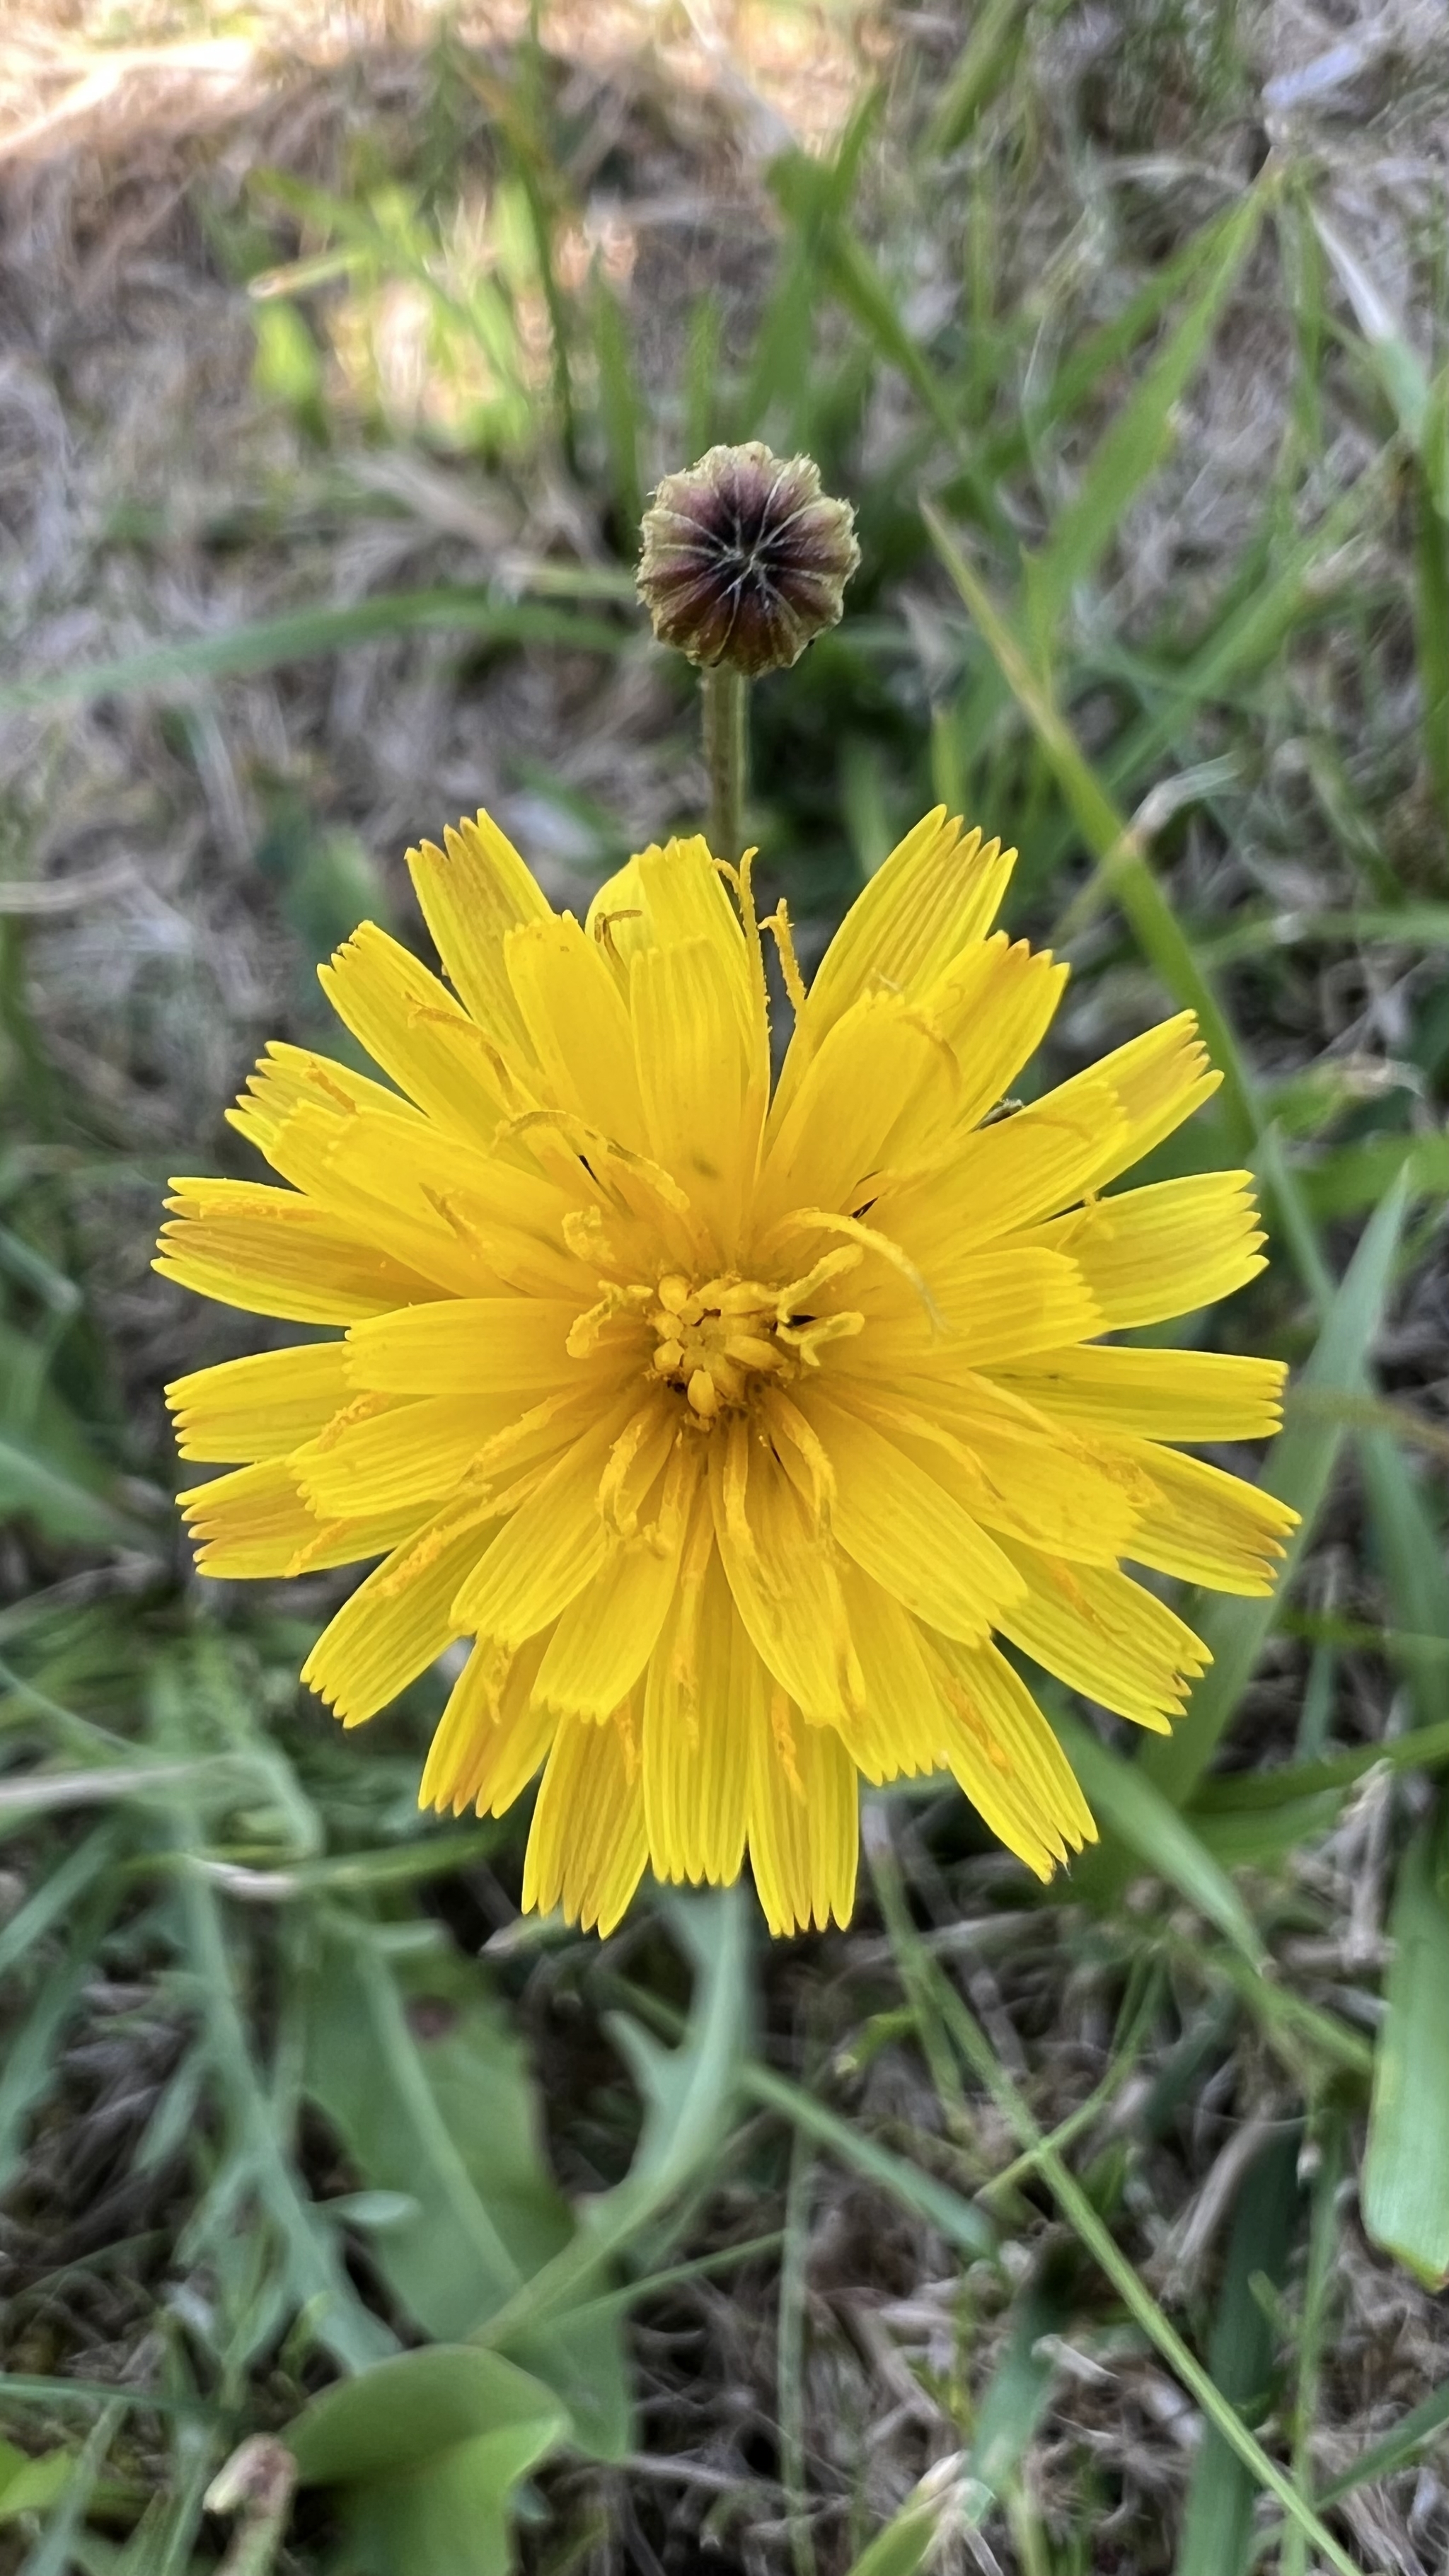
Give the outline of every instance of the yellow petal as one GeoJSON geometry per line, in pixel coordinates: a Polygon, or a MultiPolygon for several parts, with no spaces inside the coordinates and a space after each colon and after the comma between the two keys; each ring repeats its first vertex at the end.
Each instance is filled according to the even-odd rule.
{"type": "Polygon", "coordinates": [[[1086,1345],[1052,1352],[994,1371],[1003,1385],[1043,1412],[1077,1424],[1167,1441],[1223,1441],[1267,1436],[1279,1429],[1285,1364],[1271,1359],[1185,1350],[1086,1345]]]}
{"type": "MultiPolygon", "coordinates": [[[[1013,1690],[1030,1699],[1008,1666],[990,1650],[959,1649],[959,1653],[984,1669],[972,1674],[979,1684],[974,1690],[943,1659],[945,1647],[929,1656],[944,1708],[942,1758],[992,1833],[1040,1879],[1047,1882],[1084,1835],[1094,1835],[1090,1817],[1068,1838],[1056,1821],[1054,1806],[1031,1787],[1007,1747],[1030,1724],[1018,1707],[1000,1732],[990,1721],[1006,1691],[1013,1690]],[[999,1659],[1005,1679],[995,1669],[999,1659]]],[[[1074,1813],[1081,1800],[1074,1793],[1069,1813],[1074,1813]]]]}
{"type": "Polygon", "coordinates": [[[783,1693],[776,1690],[766,1711],[756,1714],[750,1742],[748,1850],[758,1895],[771,1932],[781,1936],[812,1926],[823,1931],[832,1919],[844,1928],[853,1910],[858,1861],[858,1788],[855,1767],[833,1726],[805,1724],[783,1693]]]}
{"type": "Polygon", "coordinates": [[[956,1057],[961,1082],[956,1114],[961,1127],[973,1127],[1003,1099],[1047,1032],[1069,974],[1045,952],[1032,952],[1025,942],[1010,944],[1000,935],[968,951],[923,995],[923,1005],[956,1057]]]}
{"type": "Polygon", "coordinates": [[[527,1076],[536,1063],[504,964],[503,943],[510,928],[551,917],[550,905],[527,866],[490,817],[480,811],[475,821],[465,820],[444,835],[445,851],[429,842],[407,852],[407,862],[418,901],[447,974],[473,1020],[513,1066],[527,1076]]]}
{"type": "Polygon", "coordinates": [[[1006,1769],[1038,1823],[1044,1839],[1059,1860],[1097,1838],[1094,1822],[1077,1780],[1051,1728],[1024,1681],[994,1645],[973,1649],[942,1639],[938,1653],[961,1690],[950,1702],[958,1727],[945,1742],[948,1761],[960,1751],[962,1732],[974,1738],[998,1773],[1006,1769]]]}
{"type": "Polygon", "coordinates": [[[746,1838],[750,1748],[754,1728],[767,1720],[772,1681],[740,1622],[717,1551],[712,1544],[698,1597],[680,1594],[651,1658],[645,1692],[643,1731],[643,1784],[650,1863],[656,1877],[667,1882],[730,1884],[740,1875],[746,1838]]]}
{"type": "Polygon", "coordinates": [[[419,1807],[450,1808],[456,1815],[472,1804],[478,1813],[503,1814],[522,1792],[544,1760],[558,1725],[553,1713],[532,1703],[532,1685],[546,1642],[546,1633],[509,1658],[492,1645],[475,1646],[449,1697],[433,1738],[419,1791],[419,1807]]]}
{"type": "MultiPolygon", "coordinates": [[[[274,1170],[386,1256],[442,1288],[459,1295],[482,1294],[499,1286],[479,1251],[426,1194],[432,1172],[468,1177],[467,1147],[431,1128],[425,1120],[358,1112],[343,1117],[308,1103],[293,1112],[266,1141],[265,1150],[274,1170]]],[[[245,1132],[245,1114],[232,1111],[228,1121],[245,1132]]]]}
{"type": "Polygon", "coordinates": [[[487,1440],[520,1412],[515,1399],[435,1397],[410,1402],[363,1396],[313,1441],[294,1451],[291,1464],[309,1505],[324,1518],[356,1511],[380,1512],[412,1507],[420,1518],[430,1504],[451,1493],[487,1440]]]}
{"type": "Polygon", "coordinates": [[[286,1461],[272,1460],[240,1468],[177,1496],[196,1553],[198,1570],[215,1579],[238,1580],[284,1577],[300,1571],[320,1571],[383,1553],[409,1534],[419,1517],[414,1509],[367,1518],[355,1514],[324,1522],[308,1508],[286,1461]]]}
{"type": "Polygon", "coordinates": [[[1156,1495],[1151,1478],[1116,1445],[1093,1446],[1042,1420],[1016,1419],[992,1405],[989,1386],[969,1378],[963,1385],[927,1385],[919,1400],[860,1392],[854,1406],[950,1495],[973,1522],[1078,1562],[1113,1565],[1156,1495]]]}
{"type": "Polygon", "coordinates": [[[862,1373],[874,1381],[922,1370],[980,1370],[1102,1329],[1099,1308],[1072,1253],[1016,1243],[989,1250],[963,1253],[957,1260],[941,1255],[923,1274],[930,1305],[894,1294],[895,1312],[873,1321],[858,1343],[843,1342],[834,1353],[834,1364],[847,1373],[862,1373]]]}
{"type": "Polygon", "coordinates": [[[174,1416],[178,1454],[189,1459],[247,1462],[283,1456],[319,1431],[350,1400],[346,1342],[339,1340],[257,1354],[192,1373],[168,1384],[164,1394],[174,1416]]]}
{"type": "Polygon", "coordinates": [[[836,1021],[791,1092],[786,1112],[773,1114],[756,1212],[758,1225],[768,1227],[801,1203],[852,1211],[880,1174],[944,1151],[960,1096],[955,1060],[944,1040],[900,996],[885,992],[867,994],[836,1021]]]}
{"type": "Polygon", "coordinates": [[[345,1323],[399,1306],[438,1297],[438,1284],[394,1259],[333,1212],[296,1193],[249,1182],[186,1178],[173,1180],[167,1206],[174,1220],[162,1228],[156,1271],[195,1292],[246,1311],[297,1322],[345,1323]]]}
{"type": "Polygon", "coordinates": [[[862,1709],[836,1722],[839,1734],[857,1768],[874,1783],[932,1772],[943,1756],[942,1698],[916,1621],[887,1590],[853,1565],[842,1579],[848,1613],[866,1690],[862,1709]]]}
{"type": "Polygon", "coordinates": [[[680,1185],[711,1228],[720,1260],[735,1258],[747,1188],[753,1181],[764,1102],[762,1086],[754,1083],[747,1041],[728,965],[717,946],[700,938],[638,952],[631,961],[629,991],[637,1070],[650,1154],[680,1185]]]}
{"type": "Polygon", "coordinates": [[[674,1596],[700,1463],[696,1441],[676,1449],[657,1520],[628,1542],[561,1613],[536,1681],[537,1696],[556,1709],[602,1720],[627,1696],[650,1658],[674,1596]]]}
{"type": "Polygon", "coordinates": [[[451,1299],[382,1316],[355,1328],[344,1346],[352,1387],[408,1394],[529,1394],[582,1382],[587,1364],[570,1358],[565,1343],[579,1309],[572,1299],[563,1301],[512,1297],[495,1299],[451,1299]]]}
{"type": "Polygon", "coordinates": [[[1166,1720],[1181,1711],[1189,1685],[1212,1659],[1206,1647],[1166,1605],[1119,1571],[1071,1565],[1015,1543],[1003,1542],[1027,1580],[1027,1591],[1004,1612],[998,1623],[1003,1634],[1046,1670],[1106,1708],[1157,1732],[1170,1732],[1166,1720]]]}
{"type": "Polygon", "coordinates": [[[505,945],[508,975],[553,1103],[631,1150],[648,1152],[647,1130],[639,1090],[629,1014],[617,984],[596,946],[570,913],[509,932],[505,945]]]}
{"type": "Polygon", "coordinates": [[[778,1683],[816,1719],[830,1719],[861,1703],[862,1687],[833,1558],[776,1458],[753,1435],[743,1416],[720,1423],[707,1442],[710,1491],[717,1543],[731,1591],[748,1635],[778,1683]]]}
{"type": "Polygon", "coordinates": [[[1121,1132],[1104,1138],[1104,1153],[1088,1184],[1098,1190],[1139,1161],[1210,1098],[1222,1082],[1198,1036],[1196,1015],[1185,1011],[1125,1044],[1061,1087],[1052,1096],[1061,1107],[1073,1106],[1081,1088],[1107,1083],[1115,1095],[1124,1124],[1121,1132]]]}
{"type": "Polygon", "coordinates": [[[334,1059],[280,1042],[271,1042],[255,1066],[237,1103],[239,1115],[232,1121],[264,1155],[292,1112],[304,1103],[343,1120],[362,1109],[420,1122],[420,1114],[398,1095],[334,1059]]]}
{"type": "Polygon", "coordinates": [[[644,1870],[647,1854],[639,1757],[628,1721],[597,1724],[566,1717],[559,1725],[538,1795],[526,1853],[522,1899],[524,1909],[547,1912],[560,1905],[566,1921],[607,1935],[623,1915],[644,1870]]]}
{"type": "Polygon", "coordinates": [[[451,1602],[487,1539],[476,1527],[451,1536],[422,1531],[387,1558],[347,1600],[317,1640],[302,1669],[302,1678],[349,1728],[368,1719],[426,1671],[448,1644],[462,1633],[452,1615],[451,1602]]]}
{"type": "Polygon", "coordinates": [[[911,1613],[948,1634],[970,1641],[983,1640],[1007,1603],[1019,1595],[1023,1583],[1009,1560],[936,1478],[857,1412],[814,1393],[803,1408],[826,1447],[837,1485],[830,1518],[833,1533],[848,1555],[911,1613]]]}
{"type": "Polygon", "coordinates": [[[501,1120],[519,1104],[500,1084],[500,1072],[474,1024],[443,985],[385,931],[370,922],[362,924],[317,972],[325,994],[342,1022],[413,1103],[430,1116],[487,1146],[501,1120]]]}
{"type": "Polygon", "coordinates": [[[456,1605],[460,1627],[516,1648],[559,1615],[605,1565],[615,1546],[601,1510],[599,1490],[613,1438],[624,1426],[618,1413],[574,1442],[509,1519],[456,1605]]]}
{"type": "Polygon", "coordinates": [[[1077,1264],[1106,1329],[1122,1329],[1162,1321],[1203,1307],[1239,1288],[1265,1268],[1251,1174],[1231,1171],[1188,1176],[1107,1197],[1036,1230],[1032,1241],[1066,1253],[1077,1264]]]}
{"type": "Polygon", "coordinates": [[[984,936],[1001,901],[1017,853],[1001,851],[999,840],[983,845],[979,828],[963,838],[961,822],[938,807],[913,829],[874,874],[845,917],[817,971],[782,1073],[781,1096],[788,1100],[809,1059],[844,1012],[868,990],[893,989],[915,998],[961,950],[984,936]]]}
{"type": "Polygon", "coordinates": [[[881,1192],[873,1220],[898,1235],[924,1267],[943,1256],[951,1258],[1055,1213],[1080,1198],[1101,1158],[1103,1141],[1124,1127],[1114,1092],[1106,1085],[1082,1085],[1069,1108],[1056,1106],[1061,1096],[1056,1092],[1003,1120],[955,1140],[947,1166],[881,1192]]]}
{"type": "Polygon", "coordinates": [[[1216,1590],[1247,1596],[1266,1596],[1274,1587],[1289,1533],[1298,1525],[1298,1514],[1267,1492],[1202,1461],[1143,1440],[1120,1440],[1112,1445],[1156,1487],[1159,1499],[1145,1509],[1123,1554],[1148,1567],[1216,1590]]]}

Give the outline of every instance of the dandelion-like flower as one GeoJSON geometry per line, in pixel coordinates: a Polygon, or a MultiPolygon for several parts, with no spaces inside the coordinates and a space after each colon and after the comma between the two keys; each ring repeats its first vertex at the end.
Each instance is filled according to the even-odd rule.
{"type": "Polygon", "coordinates": [[[1273,1361],[1105,1340],[1208,1305],[1263,1267],[1248,1175],[1230,1171],[1110,1189],[1216,1087],[1189,1013],[1154,1028],[1024,1109],[998,1113],[1051,1019],[1067,970],[991,928],[1014,855],[933,813],[868,883],[805,992],[782,911],[757,921],[748,866],[720,868],[699,839],[645,850],[602,889],[584,922],[554,912],[519,856],[486,816],[409,855],[448,985],[368,924],[320,972],[335,1011],[395,1088],[295,1046],[271,1046],[231,1118],[284,1182],[177,1180],[158,1268],[201,1294],[331,1335],[200,1371],[170,1388],[183,1454],[231,1468],[181,1498],[206,1572],[226,1578],[283,1576],[380,1558],[318,1639],[304,1677],[349,1727],[370,1718],[457,1640],[473,1641],[437,1728],[420,1791],[425,1805],[502,1813],[542,1769],[525,1862],[524,1901],[608,1931],[640,1880],[731,1882],[748,1859],[772,1930],[847,1921],[856,1884],[858,1772],[872,1782],[948,1768],[994,1833],[1043,1879],[1095,1832],[1076,1780],[1016,1664],[1021,1655],[1116,1714],[1163,1732],[1208,1656],[1195,1634],[1123,1562],[1233,1593],[1265,1593],[1293,1513],[1174,1444],[1256,1437],[1275,1426],[1283,1370],[1273,1361]],[[776,940],[796,1022],[773,1098],[762,933],[776,940]]]}

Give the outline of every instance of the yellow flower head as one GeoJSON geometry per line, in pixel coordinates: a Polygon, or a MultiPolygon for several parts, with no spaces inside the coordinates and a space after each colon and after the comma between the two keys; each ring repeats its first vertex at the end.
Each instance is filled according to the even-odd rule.
{"type": "Polygon", "coordinates": [[[408,859],[451,989],[368,924],[320,971],[335,1011],[397,1088],[290,1045],[271,1046],[231,1118],[287,1184],[177,1180],[157,1267],[205,1296],[334,1332],[333,1337],[200,1371],[169,1388],[183,1455],[233,1467],[181,1498],[206,1572],[264,1578],[380,1558],[319,1639],[303,1675],[349,1727],[369,1718],[459,1638],[474,1642],[436,1730],[421,1801],[501,1814],[543,1766],[528,1848],[524,1901],[609,1930],[649,1864],[661,1880],[733,1881],[747,1854],[772,1931],[849,1919],[857,1871],[857,1771],[875,1782],[947,1766],[993,1831],[1042,1879],[1095,1831],[1074,1776],[1000,1638],[1109,1710],[1163,1732],[1208,1656],[1191,1631],[1119,1561],[1247,1595],[1267,1591],[1293,1514],[1272,1498],[1167,1444],[1257,1436],[1274,1427],[1283,1370],[1269,1360],[1114,1345],[1102,1337],[1203,1307],[1263,1267],[1248,1175],[1224,1171],[1103,1195],[1216,1087],[1187,1013],[1151,1030],[1024,1110],[995,1114],[1050,1021],[1066,970],[990,929],[1015,856],[932,813],[860,895],[805,994],[782,916],[757,924],[747,868],[722,871],[699,839],[644,851],[603,888],[584,923],[554,912],[517,853],[484,815],[408,859]],[[773,1098],[761,929],[774,933],[797,1019],[773,1098]]]}

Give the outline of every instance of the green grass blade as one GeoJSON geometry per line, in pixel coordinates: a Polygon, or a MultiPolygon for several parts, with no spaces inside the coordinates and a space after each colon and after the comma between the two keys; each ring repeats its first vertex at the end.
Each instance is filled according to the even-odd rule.
{"type": "Polygon", "coordinates": [[[1026,620],[1038,662],[1045,668],[1056,627],[1074,589],[1100,563],[1130,505],[1161,464],[1174,441],[1176,407],[1205,356],[1225,302],[1256,239],[1272,189],[1259,186],[1222,222],[1204,277],[1186,311],[1099,442],[1073,496],[1057,516],[1042,549],[1025,559],[1026,620]]]}
{"type": "Polygon", "coordinates": [[[598,402],[621,530],[631,538],[644,513],[640,453],[647,417],[637,377],[627,321],[620,304],[604,276],[596,270],[593,297],[594,340],[598,366],[598,402]]]}
{"type": "Polygon", "coordinates": [[[1443,1889],[1441,1831],[1427,1826],[1414,1837],[1401,1863],[1389,1924],[1392,1955],[1386,1985],[1386,2016],[1376,2045],[1373,2090],[1362,2190],[1363,2221],[1369,2237],[1434,2290],[1449,2282],[1449,2168],[1443,2145],[1449,2133],[1449,2023],[1443,2004],[1449,1985],[1449,1909],[1443,1889]]]}
{"type": "Polygon", "coordinates": [[[1222,1071],[1237,1140],[1246,1146],[1259,1124],[1250,1081],[1233,1030],[1197,960],[1190,941],[1152,873],[1140,836],[1115,807],[1008,623],[931,504],[923,504],[923,516],[948,573],[1030,723],[1078,827],[1148,959],[1176,1001],[1197,1011],[1205,1040],[1222,1071]]]}
{"type": "Polygon", "coordinates": [[[1026,0],[988,0],[975,14],[968,37],[947,79],[927,130],[924,149],[931,154],[944,156],[954,151],[968,136],[983,111],[1009,78],[1020,43],[1026,15],[1026,0]]]}
{"type": "Polygon", "coordinates": [[[30,2115],[48,2087],[55,2048],[95,1967],[95,1949],[107,1924],[122,1901],[125,1890],[119,1875],[107,1874],[93,1887],[89,1901],[79,1908],[66,1950],[40,1981],[23,2019],[8,2038],[0,2084],[0,2190],[13,2179],[22,2164],[24,2132],[30,2115]]]}
{"type": "Polygon", "coordinates": [[[1435,1725],[1443,1709],[1449,1639],[1449,1574],[1443,1534],[1435,1525],[1423,1491],[1396,1442],[1383,1430],[1360,1437],[1358,1448],[1376,1552],[1381,1563],[1392,1623],[1388,1651],[1407,1682],[1420,1730],[1435,1725]]]}
{"type": "Polygon", "coordinates": [[[848,2576],[919,2576],[942,2539],[959,2529],[970,2485],[961,2478],[959,2455],[938,2463],[919,2484],[900,2510],[854,2562],[848,2576]]]}
{"type": "Polygon", "coordinates": [[[1415,2459],[1424,2446],[1449,2422],[1449,2380],[1444,2381],[1413,2409],[1384,2437],[1361,2453],[1349,2466],[1334,2476],[1314,2499],[1322,2511],[1359,2486],[1376,2484],[1415,2459]]]}
{"type": "Polygon", "coordinates": [[[1442,833],[1449,836],[1449,529],[1436,507],[1428,478],[1421,468],[1417,478],[1416,585],[1416,642],[1423,742],[1427,769],[1442,833]]]}
{"type": "MultiPolygon", "coordinates": [[[[1227,2449],[1248,2468],[1256,2484],[1273,2495],[1339,2576],[1360,2576],[1360,2572],[1277,2462],[1273,2461],[1167,2318],[1116,2241],[1092,2199],[1045,2138],[1031,2108],[958,1991],[927,1951],[901,1903],[890,1909],[889,1929],[898,1962],[913,1953],[916,1971],[934,1985],[936,2005],[967,2068],[983,2083],[1023,2147],[1035,2150],[1039,2170],[1066,2221],[1166,2363],[1222,2437],[1227,2449]]],[[[889,1870],[877,1879],[884,1895],[890,1884],[889,1870]]]]}
{"type": "Polygon", "coordinates": [[[206,679],[243,675],[318,656],[381,637],[419,630],[474,635],[499,644],[550,645],[613,655],[631,641],[628,629],[544,605],[499,597],[487,588],[461,586],[375,597],[347,607],[301,610],[179,642],[156,646],[42,679],[0,686],[0,712],[91,703],[100,697],[137,695],[206,679]]]}
{"type": "MultiPolygon", "coordinates": [[[[1291,2134],[1273,2140],[1254,2162],[1241,2187],[1230,2237],[1226,2268],[1208,2354],[1208,2367],[1223,2397],[1239,2411],[1260,2416],[1270,2389],[1274,2333],[1254,2285],[1260,2277],[1277,2288],[1285,2279],[1293,2247],[1300,2202],[1296,2179],[1298,2136],[1291,2134]]],[[[1228,2446],[1218,2425],[1210,2423],[1203,2432],[1186,2503],[1174,2576],[1247,2576],[1257,2560],[1253,2530],[1256,2484],[1244,2460],[1228,2446]]],[[[1302,2524],[1294,2525],[1293,2538],[1303,2539],[1302,2524]]]]}
{"type": "MultiPolygon", "coordinates": [[[[1268,1953],[1241,1895],[1191,1825],[1136,1762],[1125,1760],[1104,1746],[1082,1721],[1064,1709],[1053,1711],[1053,1725],[1099,1821],[1131,1853],[1138,1867],[1168,1882],[1200,1914],[1216,1926],[1250,1966],[1261,1973],[1268,1953]]],[[[1090,1888],[1090,1854],[1087,1868],[1073,1871],[1067,1892],[1090,1888]]]]}

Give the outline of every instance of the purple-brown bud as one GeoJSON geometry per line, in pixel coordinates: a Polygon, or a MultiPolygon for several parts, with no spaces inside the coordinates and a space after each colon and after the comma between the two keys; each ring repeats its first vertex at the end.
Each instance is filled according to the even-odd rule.
{"type": "Polygon", "coordinates": [[[805,455],[782,461],[759,441],[711,448],[692,468],[663,478],[643,519],[643,548],[637,579],[658,639],[704,667],[723,665],[751,678],[793,665],[813,637],[841,619],[845,584],[861,561],[850,503],[823,496],[817,464],[805,455]]]}

